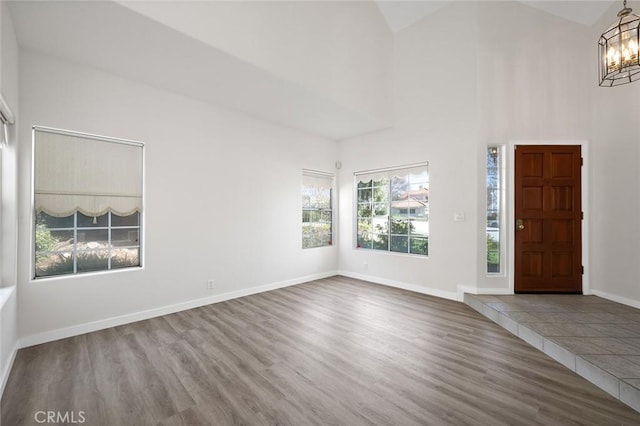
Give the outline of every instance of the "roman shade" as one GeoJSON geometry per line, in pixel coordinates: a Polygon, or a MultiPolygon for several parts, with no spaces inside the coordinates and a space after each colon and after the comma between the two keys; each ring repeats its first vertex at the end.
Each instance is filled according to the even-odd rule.
{"type": "Polygon", "coordinates": [[[142,210],[143,164],[143,144],[135,142],[43,128],[34,128],[34,183],[35,209],[37,213],[43,212],[52,216],[61,217],[70,215],[77,211],[88,216],[99,216],[109,212],[122,216],[126,216],[142,210]]]}

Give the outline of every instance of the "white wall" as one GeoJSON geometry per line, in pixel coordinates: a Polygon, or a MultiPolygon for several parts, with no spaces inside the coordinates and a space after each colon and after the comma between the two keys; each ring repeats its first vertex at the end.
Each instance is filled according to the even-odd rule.
{"type": "Polygon", "coordinates": [[[456,2],[397,34],[395,58],[395,124],[394,129],[339,142],[339,155],[344,165],[341,175],[341,236],[340,270],[347,274],[366,275],[372,280],[401,282],[428,293],[454,297],[459,285],[478,291],[509,291],[508,276],[487,276],[485,224],[486,196],[486,146],[506,144],[514,140],[573,140],[588,139],[590,131],[589,74],[575,64],[587,62],[587,28],[515,2],[456,2]],[[429,160],[431,176],[430,197],[430,254],[428,259],[394,255],[353,249],[353,171],[420,161],[429,160]],[[466,222],[453,222],[454,212],[465,212],[466,222]],[[453,21],[457,31],[449,30],[453,21]],[[364,272],[364,263],[368,263],[368,272],[364,272]]]}
{"type": "MultiPolygon", "coordinates": [[[[17,222],[16,189],[17,126],[9,126],[9,145],[3,149],[2,160],[2,253],[1,281],[3,286],[15,285],[17,269],[16,263],[17,255],[16,251],[17,239],[16,220],[17,222]]],[[[0,88],[7,103],[18,120],[18,99],[18,46],[14,31],[11,17],[6,2],[2,2],[0,9],[1,20],[0,43],[1,48],[0,63],[0,88]]]]}
{"type": "Polygon", "coordinates": [[[332,172],[336,158],[335,142],[276,126],[92,69],[22,50],[20,57],[20,113],[21,117],[20,160],[19,334],[26,344],[79,332],[77,326],[98,321],[84,330],[109,325],[107,319],[207,297],[241,291],[269,284],[288,283],[314,276],[326,275],[337,269],[337,247],[301,250],[300,184],[302,167],[332,172]],[[30,281],[31,237],[30,183],[31,155],[30,126],[34,124],[137,140],[146,142],[145,269],[30,281]],[[215,279],[216,290],[206,290],[206,279],[215,279]]]}
{"type": "MultiPolygon", "coordinates": [[[[17,340],[17,301],[15,287],[17,280],[17,255],[16,251],[17,243],[17,198],[16,175],[17,135],[15,126],[11,126],[9,145],[2,148],[1,181],[1,237],[0,262],[1,266],[0,279],[0,343],[0,396],[3,389],[15,356],[17,340]]],[[[10,15],[8,11],[6,2],[1,2],[0,8],[0,90],[16,116],[18,111],[18,48],[10,15]]]]}
{"type": "MultiPolygon", "coordinates": [[[[621,5],[615,3],[590,30],[591,50],[589,60],[594,65],[591,77],[592,115],[592,130],[593,138],[591,146],[592,170],[592,229],[591,260],[592,288],[594,293],[640,307],[640,265],[638,261],[640,250],[640,223],[638,219],[640,208],[640,170],[638,166],[640,159],[640,81],[613,88],[601,88],[597,86],[597,57],[596,42],[600,34],[612,24],[621,5]]],[[[636,14],[640,9],[640,2],[629,2],[636,14]]]]}
{"type": "Polygon", "coordinates": [[[477,212],[476,207],[478,166],[477,162],[476,71],[475,45],[476,23],[474,6],[455,2],[415,25],[398,33],[396,37],[394,65],[395,73],[395,126],[390,130],[341,141],[339,145],[339,156],[343,164],[340,176],[340,269],[342,273],[381,282],[387,282],[446,297],[455,298],[458,284],[476,283],[477,212]],[[430,228],[429,257],[398,255],[355,248],[355,226],[353,216],[354,171],[414,163],[429,160],[430,184],[430,228]],[[465,212],[465,222],[453,222],[454,212],[465,212]],[[449,23],[456,20],[456,31],[450,31],[449,23]],[[465,55],[452,55],[451,52],[470,52],[465,55]]]}

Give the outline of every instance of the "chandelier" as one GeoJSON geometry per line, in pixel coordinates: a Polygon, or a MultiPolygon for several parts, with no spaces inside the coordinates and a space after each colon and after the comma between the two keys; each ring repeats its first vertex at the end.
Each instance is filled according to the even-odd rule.
{"type": "Polygon", "coordinates": [[[600,36],[599,43],[599,86],[610,87],[630,83],[640,78],[640,57],[639,53],[640,37],[640,16],[632,13],[632,9],[627,7],[627,0],[623,1],[623,9],[619,11],[617,15],[619,19],[600,36]]]}

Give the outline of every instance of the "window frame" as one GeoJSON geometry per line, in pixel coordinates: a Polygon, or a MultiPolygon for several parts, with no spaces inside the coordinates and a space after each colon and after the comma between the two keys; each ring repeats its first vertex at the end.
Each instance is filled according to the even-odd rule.
{"type": "MultiPolygon", "coordinates": [[[[112,212],[107,212],[107,222],[106,226],[79,226],[78,215],[80,212],[76,211],[68,216],[73,216],[73,225],[70,227],[46,228],[49,231],[56,232],[63,231],[72,232],[74,241],[73,245],[71,250],[62,250],[43,252],[44,254],[65,253],[71,254],[73,261],[73,267],[72,272],[68,273],[37,276],[34,269],[34,279],[39,279],[52,277],[73,275],[132,268],[140,267],[140,265],[135,265],[117,268],[113,268],[111,255],[113,251],[120,249],[138,249],[138,259],[140,264],[141,247],[140,242],[141,214],[138,211],[138,225],[114,226],[112,223],[112,212]],[[108,249],[78,249],[78,234],[85,231],[107,231],[108,249]],[[78,272],[78,256],[80,253],[103,252],[108,252],[107,263],[107,268],[95,270],[78,272]],[[138,232],[138,245],[119,246],[115,247],[112,246],[113,239],[112,236],[114,230],[134,230],[138,232]]],[[[37,219],[36,222],[36,229],[33,231],[37,233],[37,219]]]]}
{"type": "Polygon", "coordinates": [[[305,207],[301,201],[301,223],[300,227],[301,233],[301,246],[302,250],[326,247],[331,247],[334,245],[335,237],[335,229],[334,222],[335,218],[334,214],[335,174],[331,173],[307,169],[302,169],[301,193],[305,184],[304,182],[305,176],[326,179],[332,183],[329,189],[329,208],[313,208],[305,207]],[[305,222],[304,217],[305,213],[312,213],[317,211],[322,217],[322,213],[330,213],[329,227],[329,239],[327,244],[314,245],[305,247],[304,242],[304,232],[303,230],[305,223],[325,223],[321,221],[313,221],[305,222]]]}
{"type": "MultiPolygon", "coordinates": [[[[33,125],[31,130],[31,160],[30,209],[31,213],[30,240],[30,282],[36,282],[65,279],[95,275],[120,273],[125,272],[140,271],[145,269],[146,240],[145,242],[146,204],[146,151],[144,143],[136,140],[113,137],[89,133],[37,125],[33,125]],[[47,132],[65,136],[85,138],[97,141],[136,146],[141,148],[141,183],[142,191],[141,204],[142,208],[139,212],[138,235],[138,246],[139,265],[112,269],[97,270],[75,273],[76,262],[74,258],[74,272],[70,273],[42,276],[36,276],[36,243],[35,245],[37,220],[35,193],[36,172],[35,168],[36,160],[36,132],[47,132]]],[[[77,223],[77,212],[74,212],[74,228],[77,223]]],[[[74,232],[74,248],[77,244],[77,240],[74,232]]],[[[109,221],[111,221],[111,212],[109,212],[109,221]]]]}
{"type": "MultiPolygon", "coordinates": [[[[399,171],[420,168],[424,168],[427,174],[427,179],[426,184],[427,194],[426,211],[427,223],[429,223],[430,200],[429,195],[430,181],[429,164],[428,160],[423,162],[370,170],[358,171],[354,172],[353,189],[353,213],[352,217],[353,223],[353,248],[356,250],[363,250],[388,254],[392,255],[411,256],[425,259],[429,257],[429,249],[430,231],[428,231],[426,237],[420,236],[417,238],[426,239],[427,246],[426,249],[426,254],[411,252],[411,231],[407,235],[407,252],[401,251],[395,251],[391,249],[391,242],[393,237],[404,236],[404,235],[393,234],[391,221],[392,199],[391,180],[389,181],[388,188],[385,205],[386,205],[388,228],[386,234],[389,239],[386,250],[372,247],[362,247],[359,243],[359,190],[358,184],[359,178],[364,175],[385,173],[392,174],[399,171]]],[[[410,210],[407,210],[407,217],[410,218],[410,210]]],[[[371,189],[380,188],[372,185],[371,189]]]]}
{"type": "Polygon", "coordinates": [[[507,243],[505,230],[506,212],[506,150],[505,145],[486,145],[485,156],[485,195],[486,199],[485,208],[485,214],[483,232],[485,273],[488,276],[506,276],[506,262],[507,254],[506,249],[507,243]],[[489,230],[488,232],[489,213],[491,210],[489,203],[489,183],[490,173],[488,161],[489,151],[494,150],[497,157],[496,166],[495,168],[497,172],[495,191],[498,197],[496,217],[498,223],[497,230],[493,232],[498,234],[497,248],[497,252],[499,259],[497,266],[498,271],[489,271],[489,253],[488,244],[489,230]]]}

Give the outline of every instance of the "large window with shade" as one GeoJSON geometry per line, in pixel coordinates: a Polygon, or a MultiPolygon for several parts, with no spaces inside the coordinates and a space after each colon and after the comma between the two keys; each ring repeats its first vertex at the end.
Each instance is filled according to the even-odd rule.
{"type": "Polygon", "coordinates": [[[34,127],[33,135],[34,217],[34,277],[38,278],[61,275],[135,267],[141,266],[141,241],[143,198],[143,143],[41,127],[34,127]]]}
{"type": "Polygon", "coordinates": [[[332,174],[308,170],[303,170],[301,193],[302,197],[302,248],[309,248],[331,246],[332,244],[333,219],[332,208],[332,192],[334,176],[332,174]]]}
{"type": "Polygon", "coordinates": [[[429,183],[428,162],[412,165],[359,172],[355,173],[356,190],[357,234],[356,244],[358,248],[428,256],[429,222],[429,183]]]}

